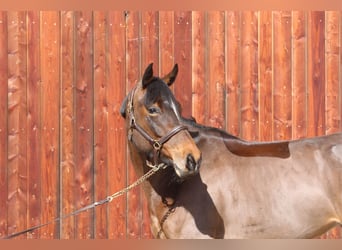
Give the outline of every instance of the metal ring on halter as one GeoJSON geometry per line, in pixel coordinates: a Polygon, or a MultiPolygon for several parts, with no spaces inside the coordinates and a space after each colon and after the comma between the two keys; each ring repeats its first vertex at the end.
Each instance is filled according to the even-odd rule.
{"type": "Polygon", "coordinates": [[[153,143],[153,145],[152,145],[155,150],[159,151],[160,150],[162,146],[160,142],[155,140],[153,143]]]}

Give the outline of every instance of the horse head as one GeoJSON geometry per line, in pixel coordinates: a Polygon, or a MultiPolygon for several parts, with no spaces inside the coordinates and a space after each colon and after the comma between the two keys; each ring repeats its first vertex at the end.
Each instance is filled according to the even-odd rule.
{"type": "Polygon", "coordinates": [[[123,103],[120,111],[122,116],[126,119],[127,127],[128,140],[132,157],[142,157],[148,162],[152,162],[155,166],[161,163],[173,167],[176,173],[181,179],[198,173],[201,160],[201,153],[189,133],[186,126],[180,124],[180,106],[169,88],[175,80],[178,70],[177,63],[171,72],[162,78],[157,77],[153,75],[153,64],[150,64],[146,69],[141,80],[126,97],[123,103]]]}

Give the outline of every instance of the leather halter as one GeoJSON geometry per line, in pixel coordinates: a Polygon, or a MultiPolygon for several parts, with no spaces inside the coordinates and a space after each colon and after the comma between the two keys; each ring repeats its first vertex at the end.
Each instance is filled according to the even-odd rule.
{"type": "MultiPolygon", "coordinates": [[[[135,91],[137,87],[135,87],[132,91],[129,97],[128,104],[128,113],[130,121],[130,125],[129,130],[130,128],[129,140],[132,141],[132,135],[133,129],[134,129],[140,133],[149,143],[152,146],[153,150],[153,161],[154,166],[158,165],[158,159],[162,148],[165,143],[178,133],[183,130],[188,130],[187,126],[181,125],[179,125],[175,127],[171,130],[164,136],[158,139],[156,139],[150,136],[140,125],[136,123],[136,118],[135,120],[134,113],[133,102],[135,91]]],[[[148,161],[147,164],[149,165],[148,161]]]]}

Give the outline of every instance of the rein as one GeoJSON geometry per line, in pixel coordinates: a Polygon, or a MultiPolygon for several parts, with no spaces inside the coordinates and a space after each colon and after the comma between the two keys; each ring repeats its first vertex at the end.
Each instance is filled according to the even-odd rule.
{"type": "Polygon", "coordinates": [[[112,202],[113,200],[114,199],[126,193],[143,182],[159,170],[164,169],[167,165],[163,163],[162,163],[158,165],[153,165],[149,164],[148,166],[152,168],[148,171],[148,172],[138,179],[133,183],[125,188],[109,196],[108,196],[104,199],[93,203],[73,212],[54,219],[46,223],[35,226],[19,232],[6,236],[0,239],[10,239],[29,232],[62,220],[67,218],[73,216],[80,214],[80,213],[104,204],[112,202]]]}

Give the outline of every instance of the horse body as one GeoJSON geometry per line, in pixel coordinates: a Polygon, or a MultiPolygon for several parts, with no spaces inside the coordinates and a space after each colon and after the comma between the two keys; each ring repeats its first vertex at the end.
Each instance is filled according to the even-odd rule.
{"type": "Polygon", "coordinates": [[[149,163],[156,155],[153,149],[142,136],[132,126],[132,119],[140,123],[144,131],[151,135],[160,137],[180,126],[187,126],[187,131],[183,130],[171,136],[158,152],[158,162],[165,164],[166,168],[159,170],[143,184],[148,203],[151,219],[151,227],[153,235],[158,238],[309,238],[318,236],[342,221],[342,134],[290,141],[263,143],[253,143],[244,141],[221,130],[200,125],[193,121],[182,117],[179,105],[168,88],[161,87],[170,79],[172,84],[176,74],[174,70],[165,78],[151,78],[151,64],[147,69],[135,95],[130,92],[131,106],[135,106],[135,118],[126,114],[129,106],[128,98],[124,101],[121,111],[127,122],[128,144],[134,168],[139,177],[149,170],[149,163]],[[151,93],[160,97],[150,99],[151,93]],[[155,109],[159,112],[151,112],[155,109]]]}
{"type": "MultiPolygon", "coordinates": [[[[227,134],[224,139],[220,130],[203,133],[200,128],[195,128],[199,133],[195,139],[203,158],[199,177],[207,189],[200,193],[194,194],[199,184],[197,180],[188,180],[183,189],[179,192],[181,203],[205,204],[202,200],[209,196],[216,209],[212,210],[198,206],[196,211],[191,211],[192,217],[187,216],[183,218],[193,219],[195,225],[197,220],[203,220],[202,216],[207,217],[207,221],[215,221],[224,225],[212,225],[212,233],[201,231],[188,233],[179,229],[174,230],[179,234],[173,234],[168,237],[186,237],[193,238],[197,237],[238,238],[309,238],[319,235],[336,224],[341,222],[342,194],[341,195],[342,165],[341,156],[337,154],[337,147],[341,148],[342,142],[342,134],[288,142],[271,143],[275,156],[256,155],[252,156],[242,156],[237,154],[244,154],[242,149],[249,150],[268,144],[269,143],[248,143],[240,140],[242,152],[231,153],[225,144],[232,140],[227,134]],[[288,146],[290,157],[276,156],[278,147],[283,148],[283,144],[288,146]],[[217,233],[217,227],[224,231],[217,233]],[[213,220],[209,217],[222,217],[213,220]]],[[[191,229],[200,227],[192,225],[191,229]]],[[[194,129],[193,125],[190,129],[194,129]]]]}

